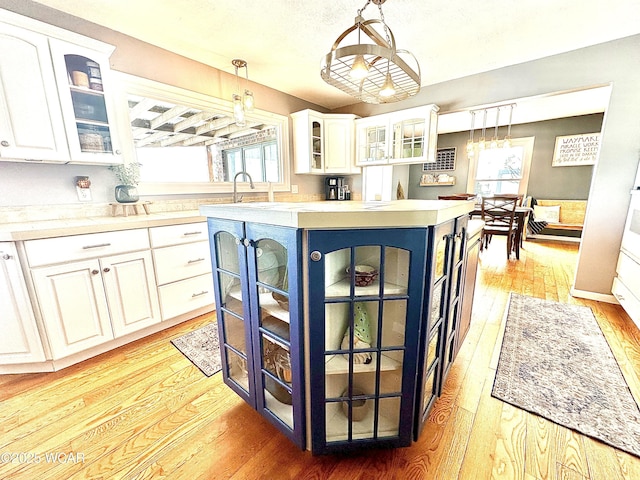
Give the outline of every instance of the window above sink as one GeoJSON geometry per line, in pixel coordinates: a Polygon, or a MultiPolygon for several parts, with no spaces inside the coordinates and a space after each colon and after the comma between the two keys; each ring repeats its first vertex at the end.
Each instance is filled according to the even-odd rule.
{"type": "Polygon", "coordinates": [[[268,191],[270,183],[273,191],[289,190],[288,118],[284,116],[256,109],[248,115],[246,125],[240,128],[234,123],[232,102],[148,80],[119,73],[118,78],[121,88],[121,104],[126,105],[128,133],[126,158],[141,164],[141,182],[138,189],[142,195],[159,195],[213,193],[227,193],[232,191],[235,173],[245,171],[251,175],[258,191],[268,191]]]}

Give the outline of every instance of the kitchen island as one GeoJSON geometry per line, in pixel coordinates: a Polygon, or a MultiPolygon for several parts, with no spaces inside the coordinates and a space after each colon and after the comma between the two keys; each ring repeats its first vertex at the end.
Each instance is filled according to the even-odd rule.
{"type": "Polygon", "coordinates": [[[405,447],[417,438],[434,400],[440,395],[442,386],[462,340],[458,325],[469,323],[461,317],[462,298],[474,294],[465,290],[468,216],[474,202],[405,200],[391,202],[248,203],[200,206],[200,213],[208,218],[208,223],[223,368],[224,382],[299,446],[320,454],[376,447],[405,447]]]}

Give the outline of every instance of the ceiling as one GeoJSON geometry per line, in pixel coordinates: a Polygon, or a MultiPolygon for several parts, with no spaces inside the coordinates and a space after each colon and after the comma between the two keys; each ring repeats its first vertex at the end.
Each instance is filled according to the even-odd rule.
{"type": "MultiPolygon", "coordinates": [[[[179,0],[33,0],[36,2],[104,26],[233,74],[232,58],[241,58],[247,61],[250,80],[330,109],[355,103],[353,98],[326,84],[320,77],[321,58],[329,52],[333,43],[342,32],[352,25],[358,10],[366,4],[366,0],[179,0]]],[[[511,0],[486,0],[480,3],[470,0],[461,0],[445,2],[432,0],[388,0],[382,7],[384,18],[395,37],[397,48],[409,50],[420,63],[423,88],[433,84],[576,49],[640,33],[640,0],[521,0],[516,3],[511,0]]],[[[379,18],[378,7],[372,3],[362,12],[365,19],[379,18]]]]}

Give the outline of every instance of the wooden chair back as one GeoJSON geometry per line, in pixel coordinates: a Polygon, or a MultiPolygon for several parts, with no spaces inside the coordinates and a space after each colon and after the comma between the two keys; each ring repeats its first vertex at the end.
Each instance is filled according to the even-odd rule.
{"type": "Polygon", "coordinates": [[[482,202],[482,218],[485,222],[485,231],[493,231],[492,233],[498,234],[502,231],[506,234],[518,227],[515,224],[515,211],[522,196],[514,195],[495,195],[491,197],[483,197],[482,202]]]}

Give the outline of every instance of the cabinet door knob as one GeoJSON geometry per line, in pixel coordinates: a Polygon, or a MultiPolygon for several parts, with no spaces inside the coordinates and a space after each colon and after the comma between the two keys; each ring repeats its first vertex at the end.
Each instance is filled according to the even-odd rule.
{"type": "Polygon", "coordinates": [[[9,260],[13,258],[12,256],[8,254],[5,254],[2,256],[3,260],[9,260]]]}
{"type": "Polygon", "coordinates": [[[240,245],[242,241],[239,237],[235,237],[235,243],[236,245],[240,245]]]}
{"type": "Polygon", "coordinates": [[[254,243],[253,241],[247,238],[246,237],[243,241],[243,245],[246,247],[249,247],[253,245],[254,243]]]}
{"type": "Polygon", "coordinates": [[[314,251],[310,253],[310,256],[311,260],[316,262],[321,260],[322,256],[322,253],[318,251],[314,251]]]}
{"type": "Polygon", "coordinates": [[[4,140],[0,142],[0,145],[4,147],[9,147],[10,145],[10,143],[8,141],[4,140]]]}
{"type": "Polygon", "coordinates": [[[110,269],[109,267],[105,267],[103,270],[103,272],[107,273],[111,270],[110,269]]]}
{"type": "Polygon", "coordinates": [[[95,269],[90,272],[94,275],[96,275],[100,273],[99,270],[98,270],[95,269]]]}

